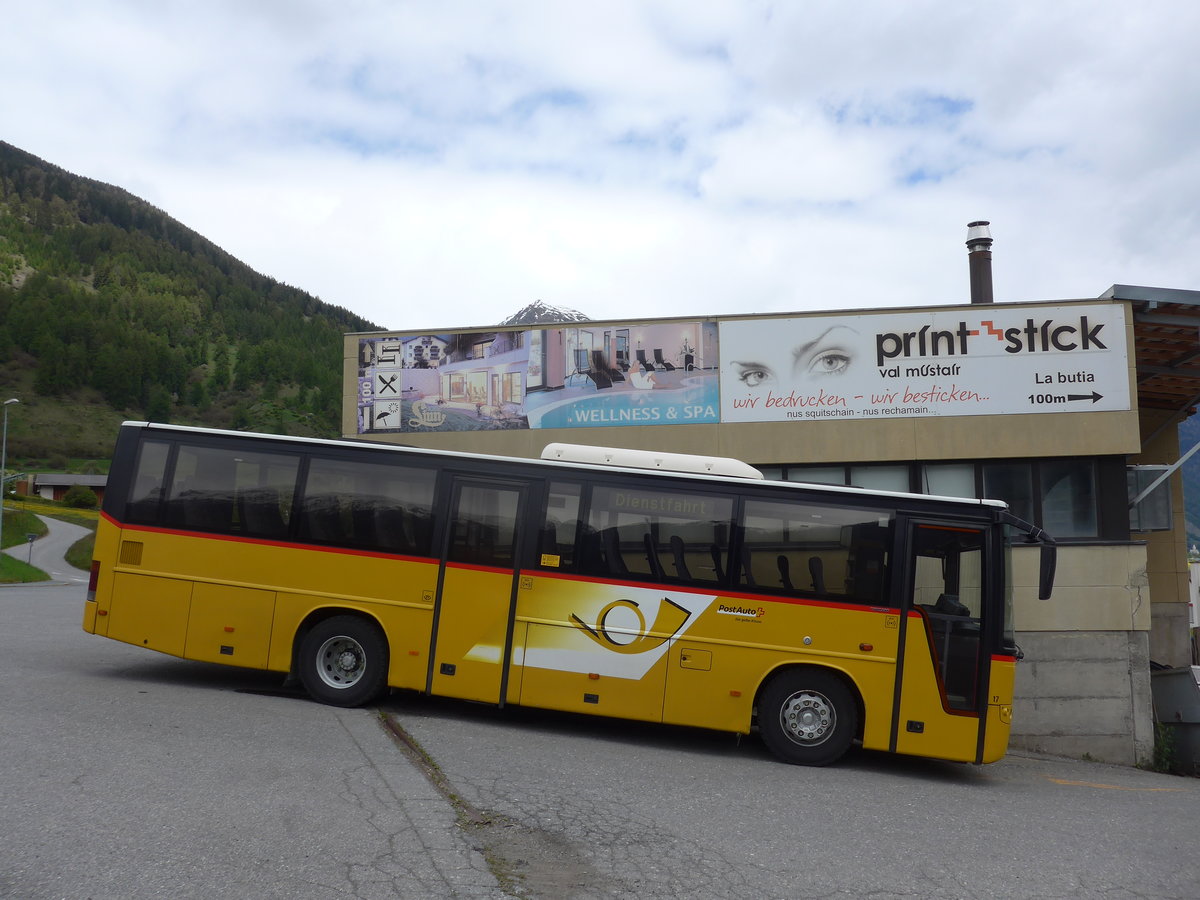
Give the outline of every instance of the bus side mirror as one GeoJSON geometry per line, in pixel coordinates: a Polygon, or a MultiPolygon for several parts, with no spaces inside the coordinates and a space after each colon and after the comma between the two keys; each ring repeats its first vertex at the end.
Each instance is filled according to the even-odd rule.
{"type": "Polygon", "coordinates": [[[1057,548],[1055,544],[1042,543],[1041,548],[1039,566],[1039,599],[1044,600],[1049,599],[1051,595],[1055,577],[1057,548]]]}

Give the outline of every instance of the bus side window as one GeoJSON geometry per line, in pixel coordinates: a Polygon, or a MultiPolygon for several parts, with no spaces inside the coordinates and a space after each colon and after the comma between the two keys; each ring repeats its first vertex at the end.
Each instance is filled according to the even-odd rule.
{"type": "Polygon", "coordinates": [[[237,445],[214,447],[179,445],[167,505],[167,520],[169,524],[197,530],[262,537],[281,538],[286,536],[288,516],[298,468],[298,457],[290,454],[260,452],[237,445]]]}
{"type": "Polygon", "coordinates": [[[398,554],[429,556],[431,542],[431,513],[436,477],[436,470],[392,464],[387,462],[350,461],[339,459],[314,458],[310,461],[300,512],[299,535],[302,540],[376,550],[398,554]]]}
{"type": "Polygon", "coordinates": [[[179,449],[168,501],[168,519],[170,524],[204,531],[227,532],[233,530],[235,492],[234,455],[231,450],[182,445],[179,449]]]}
{"type": "Polygon", "coordinates": [[[674,584],[715,585],[722,582],[726,572],[725,564],[732,527],[733,501],[725,496],[687,491],[666,491],[649,488],[596,486],[592,493],[592,502],[588,515],[588,530],[597,535],[603,565],[597,573],[615,578],[674,584]]]}
{"type": "Polygon", "coordinates": [[[293,455],[254,452],[239,454],[235,470],[237,505],[235,513],[241,532],[249,536],[281,540],[288,535],[292,502],[295,490],[299,466],[299,458],[293,455]]]}
{"type": "Polygon", "coordinates": [[[749,501],[745,504],[738,585],[766,591],[834,600],[880,602],[886,579],[886,558],[892,534],[891,515],[878,510],[818,505],[804,500],[749,501]]]}
{"type": "Polygon", "coordinates": [[[547,495],[545,514],[540,527],[534,559],[534,567],[562,571],[582,571],[579,564],[594,548],[587,546],[586,536],[581,532],[579,518],[582,490],[581,485],[562,482],[552,482],[547,495]]]}
{"type": "Polygon", "coordinates": [[[128,498],[124,518],[133,523],[151,524],[158,522],[163,494],[163,485],[170,444],[158,441],[144,441],[140,447],[132,489],[128,498]]]}

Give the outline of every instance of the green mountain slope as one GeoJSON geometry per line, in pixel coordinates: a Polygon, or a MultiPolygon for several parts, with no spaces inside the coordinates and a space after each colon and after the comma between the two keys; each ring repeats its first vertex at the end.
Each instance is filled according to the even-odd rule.
{"type": "Polygon", "coordinates": [[[377,328],[360,317],[258,273],[158,209],[119,188],[69,173],[0,141],[0,392],[23,400],[10,411],[9,453],[17,457],[105,456],[122,418],[137,418],[330,437],[340,432],[342,333],[377,328]]]}

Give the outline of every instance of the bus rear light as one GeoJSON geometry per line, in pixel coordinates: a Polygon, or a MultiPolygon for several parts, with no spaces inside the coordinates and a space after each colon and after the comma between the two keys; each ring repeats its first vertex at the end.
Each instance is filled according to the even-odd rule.
{"type": "Polygon", "coordinates": [[[87,590],[87,600],[94,603],[96,599],[96,591],[100,567],[98,560],[92,560],[89,574],[89,578],[87,590]]]}

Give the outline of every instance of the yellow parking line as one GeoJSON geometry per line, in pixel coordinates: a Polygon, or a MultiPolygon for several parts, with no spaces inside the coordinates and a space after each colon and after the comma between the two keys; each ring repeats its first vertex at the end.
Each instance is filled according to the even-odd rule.
{"type": "Polygon", "coordinates": [[[1121,786],[1083,781],[1074,781],[1061,779],[1045,776],[1051,781],[1057,784],[1072,786],[1080,786],[1124,791],[1147,792],[1183,792],[1188,789],[1182,788],[1145,788],[1121,786]]]}

